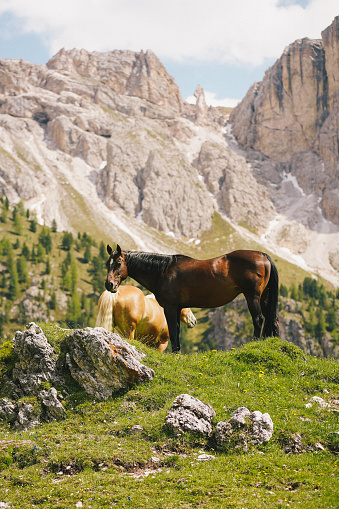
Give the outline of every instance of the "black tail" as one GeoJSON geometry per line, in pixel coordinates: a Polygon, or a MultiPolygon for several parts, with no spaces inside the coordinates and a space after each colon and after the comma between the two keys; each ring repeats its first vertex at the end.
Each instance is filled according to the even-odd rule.
{"type": "Polygon", "coordinates": [[[271,265],[271,271],[269,280],[266,288],[268,291],[268,296],[265,307],[265,321],[263,331],[263,337],[268,337],[275,336],[279,337],[279,327],[278,320],[277,311],[279,288],[279,280],[277,268],[270,256],[265,253],[263,253],[267,258],[271,265]]]}

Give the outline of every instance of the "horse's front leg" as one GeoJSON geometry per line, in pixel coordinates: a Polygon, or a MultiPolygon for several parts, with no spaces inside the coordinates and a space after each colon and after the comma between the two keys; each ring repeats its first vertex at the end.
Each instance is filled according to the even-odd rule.
{"type": "Polygon", "coordinates": [[[172,347],[172,353],[180,352],[180,344],[179,340],[180,326],[180,319],[181,309],[174,307],[165,307],[164,310],[165,315],[169,331],[169,334],[172,347]]]}

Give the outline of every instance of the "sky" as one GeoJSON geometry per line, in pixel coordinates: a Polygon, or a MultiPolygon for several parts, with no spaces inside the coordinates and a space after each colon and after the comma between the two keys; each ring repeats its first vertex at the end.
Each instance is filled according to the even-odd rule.
{"type": "Polygon", "coordinates": [[[300,38],[321,38],[321,31],[328,27],[339,13],[339,0],[0,0],[0,58],[22,59],[39,64],[44,64],[61,49],[83,48],[89,51],[133,50],[137,51],[150,49],[155,53],[178,84],[184,99],[194,103],[193,95],[198,83],[204,88],[207,103],[212,105],[233,106],[242,99],[253,82],[262,80],[265,72],[280,56],[286,46],[300,38]]]}

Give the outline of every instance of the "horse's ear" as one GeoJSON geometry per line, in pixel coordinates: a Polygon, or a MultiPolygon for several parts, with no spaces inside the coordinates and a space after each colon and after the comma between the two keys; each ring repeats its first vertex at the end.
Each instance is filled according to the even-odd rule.
{"type": "Polygon", "coordinates": [[[119,256],[121,256],[121,249],[119,245],[117,244],[116,250],[119,256]]]}
{"type": "Polygon", "coordinates": [[[107,251],[110,256],[113,251],[110,245],[107,245],[107,251]]]}

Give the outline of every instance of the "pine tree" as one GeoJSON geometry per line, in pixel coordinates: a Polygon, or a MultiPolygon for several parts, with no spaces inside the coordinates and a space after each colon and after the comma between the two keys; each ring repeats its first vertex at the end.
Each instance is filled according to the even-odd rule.
{"type": "Polygon", "coordinates": [[[44,261],[45,255],[45,250],[43,246],[39,243],[37,247],[37,262],[39,263],[43,261],[44,261]]]}
{"type": "Polygon", "coordinates": [[[20,242],[18,238],[17,238],[14,244],[13,245],[14,250],[16,250],[20,248],[20,242]]]}
{"type": "Polygon", "coordinates": [[[55,219],[53,219],[52,224],[52,232],[55,233],[57,232],[57,224],[55,219]]]}
{"type": "Polygon", "coordinates": [[[8,211],[4,204],[3,206],[2,209],[2,211],[0,217],[0,222],[5,223],[6,223],[8,214],[8,211]]]}
{"type": "Polygon", "coordinates": [[[92,257],[91,266],[89,270],[91,277],[91,283],[94,293],[101,293],[105,290],[104,283],[106,278],[106,274],[105,265],[101,257],[100,256],[92,257]]]}
{"type": "Polygon", "coordinates": [[[47,254],[51,252],[52,248],[52,241],[49,230],[44,226],[43,225],[41,232],[39,236],[39,241],[44,248],[47,254]]]}
{"type": "Polygon", "coordinates": [[[328,300],[327,293],[323,285],[322,284],[318,292],[319,306],[324,309],[328,309],[328,300]]]}
{"type": "Polygon", "coordinates": [[[13,250],[10,250],[7,256],[7,260],[6,263],[9,274],[8,295],[9,299],[11,300],[15,300],[19,293],[19,282],[17,269],[15,261],[14,262],[13,250]]]}
{"type": "Polygon", "coordinates": [[[27,261],[30,257],[30,253],[29,249],[26,244],[26,242],[24,242],[21,253],[21,256],[25,257],[27,261]]]}
{"type": "Polygon", "coordinates": [[[84,258],[83,259],[85,263],[89,263],[91,259],[91,251],[89,246],[86,246],[84,254],[84,258]]]}
{"type": "Polygon", "coordinates": [[[24,204],[22,200],[21,199],[17,205],[17,208],[18,214],[22,217],[26,216],[25,215],[25,209],[24,204]]]}
{"type": "Polygon", "coordinates": [[[309,320],[305,320],[305,329],[313,335],[315,335],[316,327],[316,319],[314,309],[313,301],[311,300],[309,304],[308,319],[309,320]]]}
{"type": "Polygon", "coordinates": [[[334,331],[337,327],[337,312],[334,306],[331,308],[330,308],[327,314],[327,330],[330,332],[334,331]]]}
{"type": "Polygon", "coordinates": [[[71,288],[73,293],[76,287],[77,281],[77,270],[76,261],[73,259],[71,262],[71,278],[72,284],[71,288]]]}
{"type": "Polygon", "coordinates": [[[49,256],[46,261],[45,275],[46,273],[47,275],[51,273],[51,268],[49,256]]]}
{"type": "Polygon", "coordinates": [[[56,310],[57,303],[56,294],[54,290],[51,295],[51,297],[49,303],[49,308],[52,310],[56,310]]]}
{"type": "Polygon", "coordinates": [[[108,255],[107,254],[106,247],[103,241],[101,241],[99,248],[99,255],[102,260],[106,260],[108,255]]]}
{"type": "Polygon", "coordinates": [[[35,218],[32,218],[30,221],[30,226],[29,228],[31,232],[35,233],[37,230],[37,222],[35,218]]]}
{"type": "Polygon", "coordinates": [[[62,280],[62,285],[64,290],[67,291],[71,291],[72,287],[72,280],[71,275],[69,271],[67,271],[63,277],[62,280]]]}
{"type": "Polygon", "coordinates": [[[31,255],[30,257],[33,264],[35,264],[37,261],[37,256],[35,247],[33,244],[32,248],[31,255]]]}
{"type": "Polygon", "coordinates": [[[62,240],[62,248],[65,250],[70,250],[74,241],[72,233],[68,232],[64,232],[62,240]]]}
{"type": "Polygon", "coordinates": [[[326,332],[326,325],[324,313],[322,308],[318,308],[317,317],[316,332],[316,336],[320,339],[323,337],[326,332]]]}
{"type": "Polygon", "coordinates": [[[19,235],[22,235],[23,231],[22,217],[18,214],[20,213],[16,213],[14,216],[13,221],[14,219],[14,228],[15,232],[19,235]]]}
{"type": "Polygon", "coordinates": [[[81,309],[79,296],[77,290],[75,289],[72,293],[71,297],[68,302],[68,307],[66,316],[66,320],[68,324],[72,327],[76,327],[79,323],[81,320],[81,309]]]}
{"type": "Polygon", "coordinates": [[[287,287],[283,284],[281,284],[280,287],[280,295],[283,297],[288,297],[288,291],[287,287]]]}
{"type": "Polygon", "coordinates": [[[296,286],[294,282],[293,282],[291,286],[290,293],[290,295],[291,299],[296,300],[298,300],[298,294],[296,286]]]}
{"type": "Polygon", "coordinates": [[[27,261],[25,257],[24,256],[20,256],[17,260],[17,267],[18,279],[20,283],[24,283],[27,282],[28,276],[28,272],[27,261]]]}

